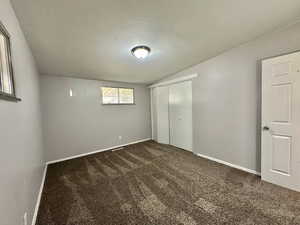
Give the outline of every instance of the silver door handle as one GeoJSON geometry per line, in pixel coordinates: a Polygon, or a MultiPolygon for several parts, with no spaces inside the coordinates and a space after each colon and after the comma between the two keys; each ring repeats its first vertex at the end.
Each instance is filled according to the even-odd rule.
{"type": "Polygon", "coordinates": [[[271,129],[267,126],[264,126],[263,129],[263,131],[269,131],[271,129]]]}

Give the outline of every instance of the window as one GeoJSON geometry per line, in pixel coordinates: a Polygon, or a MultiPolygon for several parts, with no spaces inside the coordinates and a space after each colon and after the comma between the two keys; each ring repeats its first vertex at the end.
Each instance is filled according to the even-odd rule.
{"type": "Polygon", "coordinates": [[[102,87],[102,103],[105,104],[109,105],[110,104],[134,104],[134,89],[132,88],[124,88],[106,87],[102,87]]]}
{"type": "Polygon", "coordinates": [[[133,104],[134,102],[134,89],[124,88],[119,88],[119,103],[122,104],[133,104]]]}
{"type": "Polygon", "coordinates": [[[14,87],[13,74],[11,58],[10,37],[7,31],[0,21],[0,97],[5,99],[12,100],[20,100],[15,97],[15,91],[14,87]]]}

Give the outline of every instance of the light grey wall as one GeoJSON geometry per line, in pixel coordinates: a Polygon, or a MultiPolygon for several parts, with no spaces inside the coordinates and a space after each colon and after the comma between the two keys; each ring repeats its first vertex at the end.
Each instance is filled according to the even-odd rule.
{"type": "Polygon", "coordinates": [[[42,75],[41,80],[42,100],[43,124],[46,150],[47,156],[47,161],[59,159],[123,144],[140,140],[142,139],[151,138],[150,101],[150,90],[144,85],[140,85],[124,83],[109,82],[61,77],[47,76],[42,75]],[[135,97],[136,105],[102,105],[100,86],[131,87],[135,88],[135,97]],[[69,96],[70,87],[73,91],[74,97],[69,96]],[[123,136],[122,140],[119,140],[118,136],[123,136]]]}
{"type": "Polygon", "coordinates": [[[0,19],[11,35],[12,49],[12,57],[14,69],[17,96],[23,99],[18,103],[0,100],[0,124],[1,128],[0,137],[0,153],[1,151],[0,163],[1,167],[0,172],[0,225],[21,225],[23,221],[23,215],[27,210],[29,219],[28,222],[30,225],[39,189],[41,183],[44,166],[43,146],[42,142],[41,121],[39,99],[39,79],[34,60],[29,49],[19,25],[18,21],[10,4],[9,0],[0,0],[0,19]]]}
{"type": "Polygon", "coordinates": [[[260,105],[261,94],[260,89],[261,77],[260,60],[264,58],[290,52],[296,50],[300,50],[300,23],[266,35],[248,43],[233,49],[211,59],[162,80],[163,81],[177,77],[198,73],[199,77],[193,80],[193,98],[194,152],[209,156],[254,170],[260,171],[260,105]]]}

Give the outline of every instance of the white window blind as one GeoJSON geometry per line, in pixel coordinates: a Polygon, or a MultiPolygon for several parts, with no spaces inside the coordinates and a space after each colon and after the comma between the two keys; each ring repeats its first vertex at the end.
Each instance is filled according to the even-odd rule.
{"type": "Polygon", "coordinates": [[[106,105],[113,104],[121,104],[119,105],[126,104],[134,104],[134,89],[132,88],[125,88],[107,87],[102,87],[102,103],[106,105]]]}

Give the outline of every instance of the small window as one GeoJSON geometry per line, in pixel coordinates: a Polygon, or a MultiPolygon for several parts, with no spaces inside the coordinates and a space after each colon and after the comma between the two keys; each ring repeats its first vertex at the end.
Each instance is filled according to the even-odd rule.
{"type": "Polygon", "coordinates": [[[109,105],[110,104],[134,104],[134,89],[132,88],[124,88],[106,87],[102,87],[102,103],[105,104],[109,105]]]}
{"type": "Polygon", "coordinates": [[[0,97],[5,99],[16,100],[20,100],[15,97],[15,93],[13,76],[13,72],[11,58],[11,57],[10,36],[5,28],[0,21],[0,97]]]}
{"type": "Polygon", "coordinates": [[[119,103],[122,104],[133,104],[134,102],[134,89],[124,88],[119,88],[119,103]]]}

